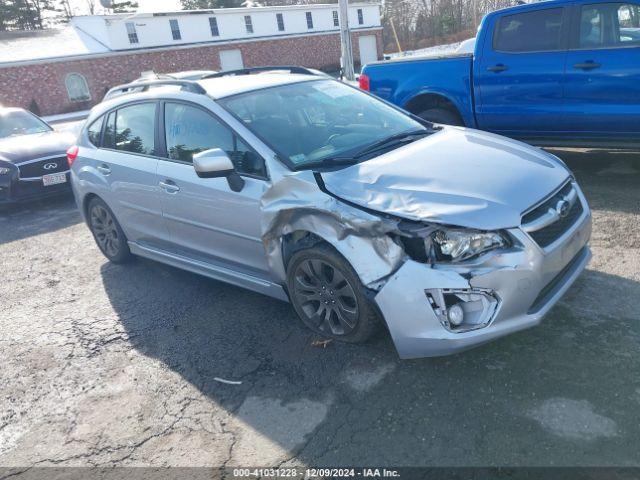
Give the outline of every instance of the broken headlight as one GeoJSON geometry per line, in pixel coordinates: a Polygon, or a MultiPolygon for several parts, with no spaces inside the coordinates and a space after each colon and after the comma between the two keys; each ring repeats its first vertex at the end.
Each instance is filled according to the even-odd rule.
{"type": "Polygon", "coordinates": [[[508,246],[509,242],[506,236],[498,232],[485,232],[473,230],[459,229],[438,229],[429,236],[425,242],[427,251],[433,251],[435,258],[441,261],[450,261],[457,262],[469,259],[491,250],[508,246]]]}

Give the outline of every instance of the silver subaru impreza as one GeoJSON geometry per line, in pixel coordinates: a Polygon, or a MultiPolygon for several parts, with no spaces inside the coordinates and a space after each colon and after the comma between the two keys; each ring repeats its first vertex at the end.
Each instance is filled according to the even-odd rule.
{"type": "Polygon", "coordinates": [[[348,342],[363,342],[386,324],[401,358],[444,355],[457,352],[539,323],[584,269],[590,258],[591,215],[586,200],[570,171],[558,158],[541,150],[498,136],[463,128],[431,125],[362,91],[313,72],[289,73],[260,69],[195,81],[160,80],[115,88],[91,113],[76,144],[68,153],[75,199],[101,251],[111,262],[122,263],[136,254],[290,302],[303,323],[318,334],[348,342]]]}

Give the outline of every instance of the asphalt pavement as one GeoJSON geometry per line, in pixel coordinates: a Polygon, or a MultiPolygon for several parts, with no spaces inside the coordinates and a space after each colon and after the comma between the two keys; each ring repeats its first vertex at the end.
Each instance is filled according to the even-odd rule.
{"type": "Polygon", "coordinates": [[[124,266],[110,265],[99,252],[70,197],[30,204],[0,212],[0,300],[2,315],[0,342],[0,465],[5,466],[267,466],[283,465],[494,466],[640,466],[640,307],[640,154],[558,151],[577,175],[594,212],[593,259],[588,269],[540,326],[452,357],[400,361],[387,334],[362,347],[335,343],[314,347],[315,336],[301,325],[288,304],[147,260],[124,266]]]}

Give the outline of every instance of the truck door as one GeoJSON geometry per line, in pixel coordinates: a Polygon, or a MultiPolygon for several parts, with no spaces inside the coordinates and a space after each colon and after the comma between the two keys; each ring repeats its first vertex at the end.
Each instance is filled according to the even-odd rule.
{"type": "Polygon", "coordinates": [[[477,90],[476,109],[479,128],[513,136],[549,136],[550,132],[557,132],[563,111],[563,80],[567,50],[569,7],[547,7],[506,15],[495,15],[489,23],[482,45],[478,45],[479,56],[474,67],[475,83],[477,90]]]}
{"type": "Polygon", "coordinates": [[[577,133],[576,137],[594,138],[605,136],[609,139],[613,136],[637,140],[640,132],[640,4],[630,1],[583,4],[575,7],[570,51],[567,57],[565,84],[565,109],[564,129],[577,133]]]}

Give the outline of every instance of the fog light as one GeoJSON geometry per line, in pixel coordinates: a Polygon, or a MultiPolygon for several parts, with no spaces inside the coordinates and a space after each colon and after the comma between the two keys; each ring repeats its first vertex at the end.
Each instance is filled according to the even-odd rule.
{"type": "Polygon", "coordinates": [[[470,289],[426,289],[425,293],[433,311],[443,327],[450,331],[457,333],[483,328],[490,324],[497,310],[499,302],[494,292],[486,289],[468,288],[470,289]]]}
{"type": "Polygon", "coordinates": [[[447,316],[450,323],[454,326],[458,326],[462,324],[464,320],[464,310],[459,304],[455,304],[448,309],[447,316]]]}

